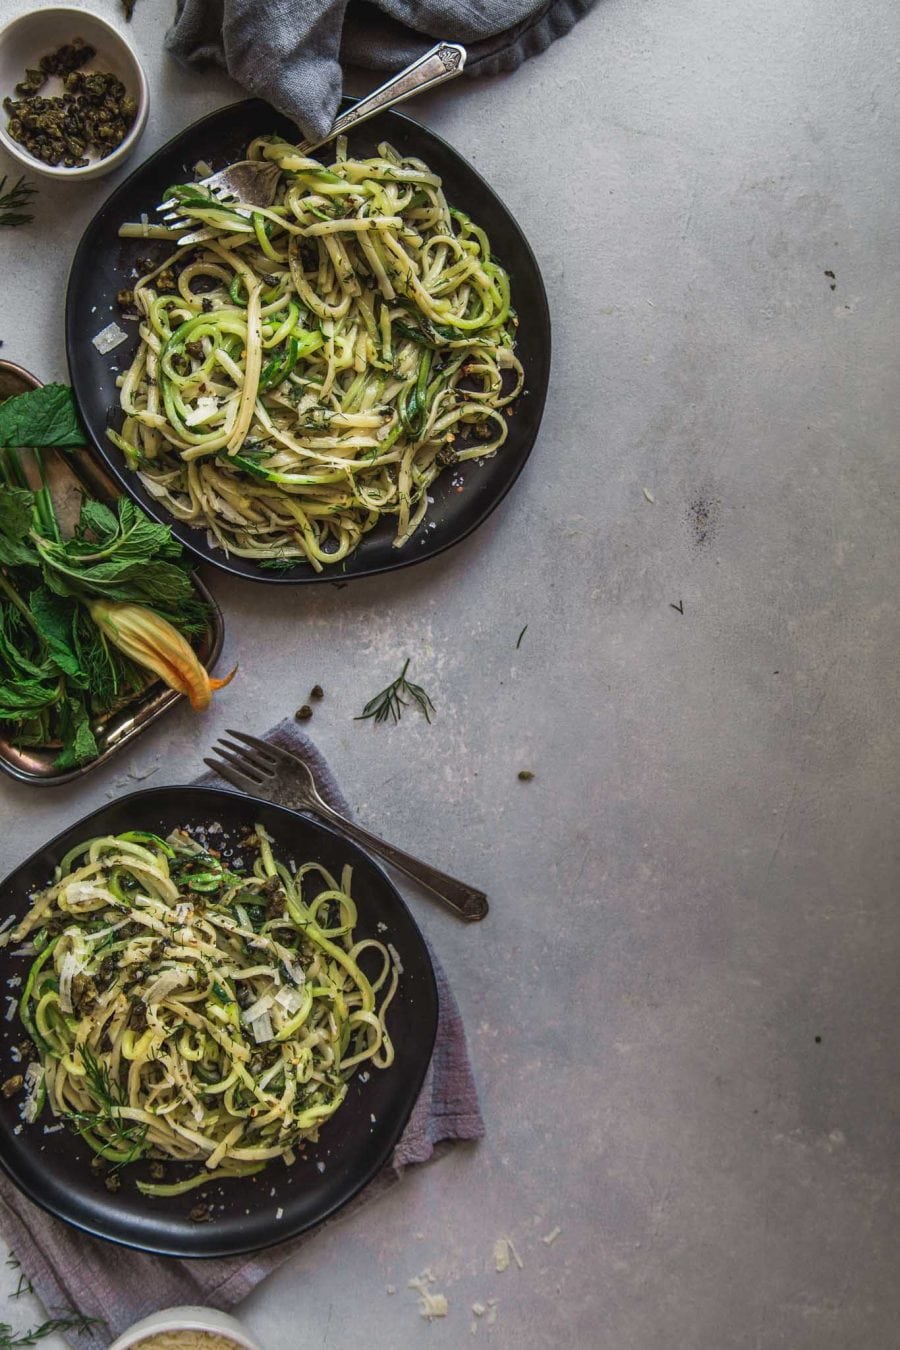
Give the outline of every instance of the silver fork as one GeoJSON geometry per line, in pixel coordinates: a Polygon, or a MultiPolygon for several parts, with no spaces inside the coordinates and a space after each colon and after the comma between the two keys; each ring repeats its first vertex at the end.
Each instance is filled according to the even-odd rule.
{"type": "MultiPolygon", "coordinates": [[[[464,68],[467,54],[462,44],[439,43],[336,119],[327,136],[317,141],[304,141],[297,146],[298,154],[306,155],[382,111],[459,75],[464,68]]],[[[267,207],[275,200],[280,170],[276,164],[244,160],[199,181],[195,186],[206,187],[213,196],[237,214],[249,219],[251,212],[246,207],[267,207]]],[[[171,229],[181,228],[190,223],[179,212],[176,198],[170,198],[158,207],[171,229]]],[[[211,236],[212,231],[198,230],[178,239],[179,246],[201,242],[211,236]]]]}
{"type": "Polygon", "coordinates": [[[276,745],[230,728],[225,734],[234,740],[219,739],[214,748],[221,759],[207,758],[203,761],[229,783],[250,795],[261,796],[294,810],[313,813],[340,832],[378,855],[428,889],[464,920],[475,921],[485,918],[489,907],[485,893],[447,874],[385,841],[333,809],[320,795],[310,768],[302,759],[276,745]]]}

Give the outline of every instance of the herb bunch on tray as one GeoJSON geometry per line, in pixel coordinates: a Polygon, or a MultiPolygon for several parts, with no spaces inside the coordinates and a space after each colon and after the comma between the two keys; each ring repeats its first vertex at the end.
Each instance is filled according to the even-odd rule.
{"type": "Polygon", "coordinates": [[[98,756],[95,723],[158,677],[189,698],[195,709],[207,706],[213,690],[228,680],[211,680],[189,643],[206,628],[209,614],[193,585],[189,566],[168,527],[151,522],[129,499],[121,498],[114,510],[100,501],[84,497],[75,531],[64,538],[50,492],[42,450],[82,448],[85,440],[68,386],[47,385],[0,403],[0,719],[18,746],[59,747],[54,767],[66,770],[98,756]],[[39,486],[29,485],[22,448],[33,456],[39,486]]]}

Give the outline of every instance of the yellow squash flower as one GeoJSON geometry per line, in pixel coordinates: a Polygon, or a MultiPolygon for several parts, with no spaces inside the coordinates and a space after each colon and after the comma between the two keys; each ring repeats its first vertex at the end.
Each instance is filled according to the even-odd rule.
{"type": "Polygon", "coordinates": [[[237,666],[223,679],[211,679],[185,638],[167,621],[149,609],[133,603],[94,600],[88,606],[92,618],[106,638],[135,663],[152,671],[173,689],[187,696],[193,709],[199,711],[207,708],[214,690],[228,684],[236,672],[237,666]]]}

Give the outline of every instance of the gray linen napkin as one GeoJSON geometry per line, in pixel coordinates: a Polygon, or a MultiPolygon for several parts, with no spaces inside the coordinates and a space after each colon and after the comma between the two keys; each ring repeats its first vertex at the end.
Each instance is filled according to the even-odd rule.
{"type": "Polygon", "coordinates": [[[342,63],[383,71],[399,71],[439,40],[465,43],[469,53],[465,74],[483,75],[512,70],[562,36],[591,8],[595,0],[491,0],[478,6],[466,0],[376,0],[376,4],[342,0],[177,0],[176,20],[166,37],[166,47],[182,64],[218,63],[245,89],[266,100],[298,124],[307,137],[325,136],[334,119],[342,89],[342,63]]]}
{"type": "MultiPolygon", "coordinates": [[[[66,1337],[79,1350],[101,1350],[135,1321],[160,1308],[183,1304],[210,1304],[227,1311],[299,1249],[303,1236],[247,1257],[189,1261],[145,1255],[84,1235],[32,1205],[0,1172],[0,1228],[46,1309],[73,1308],[102,1322],[97,1328],[66,1337]]],[[[479,1139],[485,1132],[459,1010],[440,963],[432,951],[438,993],[439,1017],[434,1053],[422,1090],[390,1163],[332,1222],[339,1221],[395,1184],[406,1165],[428,1161],[444,1141],[479,1139]]],[[[291,720],[284,720],[265,737],[302,756],[314,771],[324,799],[341,812],[350,810],[330,770],[317,748],[291,720]]],[[[209,773],[196,781],[223,784],[209,773]]]]}

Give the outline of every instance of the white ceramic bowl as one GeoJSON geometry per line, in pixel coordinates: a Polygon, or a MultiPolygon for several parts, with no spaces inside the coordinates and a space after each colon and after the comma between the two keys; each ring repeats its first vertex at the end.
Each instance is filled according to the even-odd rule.
{"type": "MultiPolygon", "coordinates": [[[[137,116],[131,129],[119,146],[104,159],[88,150],[89,165],[78,168],[46,165],[9,136],[6,130],[8,115],[0,107],[0,141],[5,151],[29,172],[56,179],[77,180],[98,177],[121,165],[133,151],[144,129],[150,104],[147,82],[136,56],[128,41],[106,20],[87,10],[66,6],[52,6],[22,14],[0,30],[0,102],[7,96],[14,97],[14,86],[25,77],[26,67],[36,68],[41,57],[78,37],[96,49],[96,57],[83,68],[88,72],[94,70],[110,72],[119,78],[137,102],[137,116]]],[[[59,81],[55,79],[41,94],[59,93],[59,81]]]]}
{"type": "Polygon", "coordinates": [[[244,1350],[261,1350],[259,1344],[252,1339],[237,1319],[216,1309],[196,1306],[181,1306],[163,1310],[153,1314],[135,1324],[110,1346],[108,1350],[128,1350],[144,1339],[156,1334],[188,1330],[203,1331],[228,1337],[244,1350]]]}

